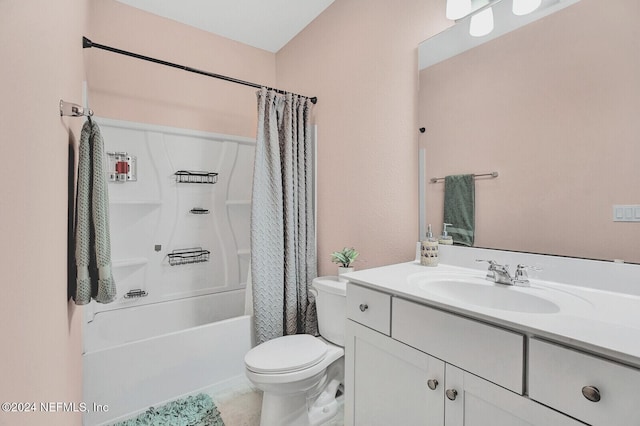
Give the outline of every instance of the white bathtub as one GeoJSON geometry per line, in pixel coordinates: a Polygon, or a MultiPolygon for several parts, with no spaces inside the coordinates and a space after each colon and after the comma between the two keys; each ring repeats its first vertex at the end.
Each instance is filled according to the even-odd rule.
{"type": "Polygon", "coordinates": [[[244,376],[244,354],[252,347],[251,326],[251,316],[235,316],[242,313],[244,291],[237,291],[207,295],[172,301],[97,313],[93,321],[85,324],[85,352],[83,356],[84,401],[89,409],[84,415],[84,426],[97,425],[137,413],[149,407],[207,387],[244,376]],[[102,406],[108,406],[108,411],[92,411],[93,403],[102,406]]]}

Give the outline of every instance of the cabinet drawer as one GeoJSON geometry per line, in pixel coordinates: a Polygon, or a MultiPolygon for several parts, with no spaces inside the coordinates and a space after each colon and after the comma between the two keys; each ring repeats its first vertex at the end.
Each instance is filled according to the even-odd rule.
{"type": "Polygon", "coordinates": [[[382,333],[386,335],[390,335],[390,320],[391,296],[387,294],[359,286],[352,283],[347,283],[347,317],[359,323],[382,333]]]}
{"type": "Polygon", "coordinates": [[[595,426],[626,425],[639,425],[640,409],[638,391],[640,387],[640,370],[625,366],[574,350],[533,338],[530,342],[529,351],[529,395],[533,399],[595,426]],[[597,399],[594,390],[586,387],[596,388],[600,397],[600,401],[594,402],[587,398],[597,399]]]}
{"type": "Polygon", "coordinates": [[[509,331],[402,299],[394,298],[392,305],[392,326],[391,337],[456,366],[484,378],[519,394],[523,394],[524,358],[524,335],[509,331]]]}

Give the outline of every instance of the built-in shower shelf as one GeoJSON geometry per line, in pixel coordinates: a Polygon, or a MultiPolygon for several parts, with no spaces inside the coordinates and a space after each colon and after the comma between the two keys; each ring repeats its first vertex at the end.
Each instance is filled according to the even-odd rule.
{"type": "Polygon", "coordinates": [[[146,265],[148,263],[148,259],[143,257],[138,257],[136,258],[132,258],[120,259],[112,261],[112,267],[115,268],[133,267],[146,265]]]}
{"type": "Polygon", "coordinates": [[[237,255],[240,257],[249,257],[251,253],[250,249],[238,249],[237,251],[237,255]]]}

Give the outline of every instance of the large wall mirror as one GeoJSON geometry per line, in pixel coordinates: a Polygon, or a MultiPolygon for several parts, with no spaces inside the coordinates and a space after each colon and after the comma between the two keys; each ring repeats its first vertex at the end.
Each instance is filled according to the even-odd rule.
{"type": "MultiPolygon", "coordinates": [[[[430,183],[430,178],[458,174],[499,172],[499,178],[476,178],[475,246],[480,247],[640,263],[640,222],[614,221],[614,205],[640,206],[640,27],[637,22],[640,6],[638,0],[580,0],[540,19],[444,60],[437,61],[420,69],[419,125],[427,130],[419,136],[424,160],[424,181],[420,184],[425,203],[422,220],[439,232],[443,219],[444,183],[430,183]]],[[[436,38],[423,43],[420,50],[422,64],[425,52],[436,38]]],[[[511,0],[504,0],[500,3],[510,8],[511,0]]]]}

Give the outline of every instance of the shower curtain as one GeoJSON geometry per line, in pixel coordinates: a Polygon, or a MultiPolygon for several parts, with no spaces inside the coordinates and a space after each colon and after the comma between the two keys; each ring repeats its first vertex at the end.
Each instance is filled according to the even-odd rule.
{"type": "Polygon", "coordinates": [[[284,95],[262,88],[258,93],[258,122],[253,184],[251,219],[251,272],[256,340],[258,344],[279,336],[300,333],[317,334],[317,320],[314,297],[309,290],[313,279],[317,276],[317,262],[315,246],[315,231],[313,207],[313,172],[310,117],[311,103],[309,99],[288,93],[284,95]]]}

